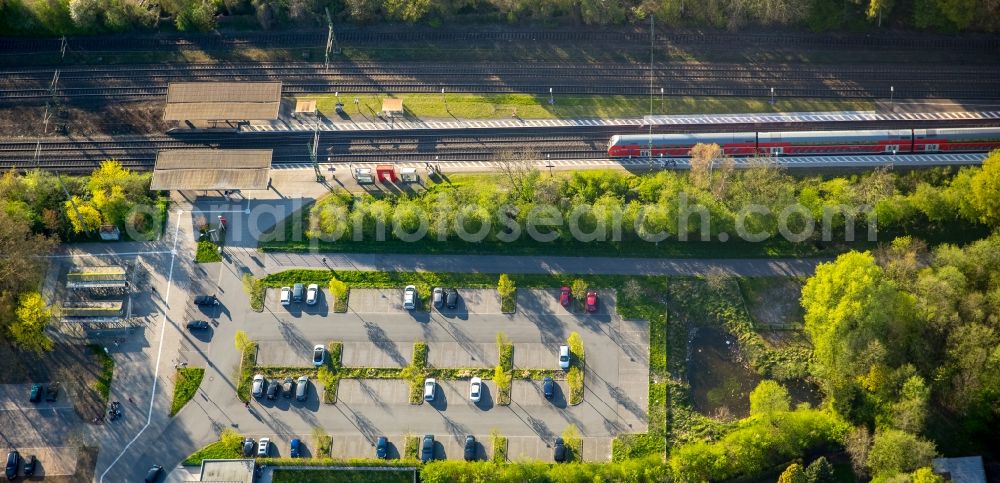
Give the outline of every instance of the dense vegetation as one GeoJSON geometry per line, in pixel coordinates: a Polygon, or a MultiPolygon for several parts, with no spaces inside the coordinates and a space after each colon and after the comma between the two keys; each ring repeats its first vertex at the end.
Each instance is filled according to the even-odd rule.
{"type": "Polygon", "coordinates": [[[544,175],[530,167],[514,166],[491,178],[462,178],[430,185],[427,193],[383,196],[353,195],[340,191],[321,198],[301,216],[294,216],[261,245],[266,250],[303,250],[311,247],[334,251],[436,252],[457,253],[475,247],[478,252],[529,253],[567,253],[642,256],[712,256],[811,255],[831,242],[843,242],[851,232],[856,240],[865,240],[876,223],[880,240],[906,234],[960,241],[981,237],[1000,222],[994,194],[1000,151],[987,160],[987,168],[969,167],[957,172],[947,169],[896,174],[883,168],[862,176],[795,178],[765,159],[746,170],[735,170],[726,160],[708,159],[690,172],[669,171],[640,176],[615,172],[577,172],[565,177],[544,175]],[[529,220],[543,221],[533,233],[529,220]],[[709,239],[714,243],[679,242],[709,239]]]}
{"type": "Polygon", "coordinates": [[[485,23],[525,23],[547,25],[610,25],[647,24],[651,15],[667,27],[696,27],[739,28],[749,26],[784,25],[808,26],[813,29],[864,28],[868,25],[913,27],[923,29],[996,31],[1000,25],[1000,13],[995,2],[987,0],[762,0],[722,0],[710,2],[682,0],[503,0],[434,2],[427,0],[167,0],[157,2],[130,0],[104,2],[100,0],[6,0],[0,3],[0,33],[27,35],[114,32],[155,29],[164,26],[182,31],[207,31],[227,24],[241,28],[316,27],[325,23],[325,8],[329,10],[335,21],[362,24],[381,22],[424,22],[435,28],[445,23],[464,24],[471,21],[485,23]]]}

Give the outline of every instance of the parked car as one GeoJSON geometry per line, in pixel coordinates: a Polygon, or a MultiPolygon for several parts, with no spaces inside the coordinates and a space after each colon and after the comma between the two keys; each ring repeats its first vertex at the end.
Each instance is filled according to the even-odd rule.
{"type": "Polygon", "coordinates": [[[5,471],[5,475],[8,480],[13,480],[16,478],[20,464],[20,454],[15,450],[9,452],[7,456],[6,466],[5,471]]]}
{"type": "Polygon", "coordinates": [[[289,306],[291,303],[291,288],[286,286],[285,287],[281,287],[280,292],[280,301],[281,305],[285,306],[289,306]]]}
{"type": "Polygon", "coordinates": [[[30,391],[29,402],[36,403],[40,402],[42,395],[42,388],[43,388],[41,384],[33,384],[30,391]]]}
{"type": "Polygon", "coordinates": [[[563,438],[556,438],[554,445],[554,460],[557,462],[564,462],[566,459],[567,450],[563,438]]]}
{"type": "Polygon", "coordinates": [[[195,305],[200,306],[212,306],[219,305],[219,301],[215,295],[199,295],[194,297],[194,301],[195,305]]]}
{"type": "Polygon", "coordinates": [[[449,289],[446,295],[446,305],[448,309],[455,309],[458,304],[458,299],[459,295],[456,289],[452,288],[453,289],[449,289]]]}
{"type": "Polygon", "coordinates": [[[254,376],[252,384],[252,396],[260,398],[263,394],[267,385],[267,381],[262,374],[258,374],[254,376]]]}
{"type": "Polygon", "coordinates": [[[295,382],[291,377],[286,377],[283,381],[281,388],[282,396],[285,398],[291,398],[294,392],[294,388],[295,382]]]}
{"type": "Polygon", "coordinates": [[[415,285],[409,285],[404,288],[403,301],[403,308],[407,310],[415,310],[416,308],[417,293],[415,285]]]}
{"type": "Polygon", "coordinates": [[[436,393],[436,380],[433,378],[426,378],[424,385],[424,401],[433,401],[435,397],[436,393]]]}
{"type": "Polygon", "coordinates": [[[480,401],[482,394],[482,379],[479,377],[473,377],[470,381],[470,401],[476,403],[480,401]]]}
{"type": "Polygon", "coordinates": [[[296,388],[296,401],[304,401],[307,399],[308,395],[309,380],[307,376],[300,376],[297,381],[296,388]]]}
{"type": "Polygon", "coordinates": [[[314,346],[313,353],[313,364],[317,367],[322,366],[325,361],[325,348],[323,345],[319,344],[314,346]]]}
{"type": "Polygon", "coordinates": [[[435,287],[432,292],[432,303],[435,308],[440,309],[444,306],[444,290],[440,287],[435,287]]]}
{"type": "Polygon", "coordinates": [[[242,452],[244,457],[252,457],[256,446],[255,440],[247,436],[243,443],[242,452]]]}
{"type": "Polygon", "coordinates": [[[586,297],[586,301],[585,308],[586,312],[591,313],[596,312],[598,308],[599,302],[598,295],[596,291],[588,291],[586,297]]]}
{"type": "Polygon", "coordinates": [[[570,360],[569,347],[566,345],[561,345],[559,349],[559,367],[564,370],[568,369],[570,365],[570,360]]]}
{"type": "Polygon", "coordinates": [[[148,470],[143,483],[154,483],[158,481],[160,476],[163,472],[163,466],[153,464],[148,470]]]}
{"type": "Polygon", "coordinates": [[[266,393],[267,400],[273,400],[276,398],[279,388],[279,382],[276,380],[272,380],[268,385],[266,393]]]}
{"type": "Polygon", "coordinates": [[[319,288],[318,284],[311,284],[307,286],[306,297],[306,305],[316,305],[318,298],[319,288]]]}
{"type": "Polygon", "coordinates": [[[28,477],[34,476],[36,470],[37,464],[37,460],[35,455],[30,455],[24,460],[23,471],[23,476],[28,477]]]}
{"type": "Polygon", "coordinates": [[[425,434],[423,438],[421,454],[421,461],[425,463],[434,459],[434,446],[435,442],[433,434],[425,434]]]}
{"type": "Polygon", "coordinates": [[[560,304],[564,307],[569,307],[572,300],[572,296],[570,287],[564,286],[560,288],[560,295],[559,300],[560,304]]]}
{"type": "Polygon", "coordinates": [[[304,298],[305,285],[301,283],[297,283],[293,285],[292,294],[292,301],[296,303],[301,303],[304,298]]]}
{"type": "Polygon", "coordinates": [[[382,459],[386,459],[388,455],[388,440],[386,436],[379,436],[377,440],[376,447],[376,454],[377,458],[382,459]]]}
{"type": "Polygon", "coordinates": [[[51,383],[46,387],[45,398],[47,402],[53,402],[57,400],[59,392],[59,383],[51,383]]]}
{"type": "Polygon", "coordinates": [[[270,439],[267,437],[263,437],[258,441],[257,452],[257,457],[264,457],[268,456],[270,448],[270,439]]]}
{"type": "Polygon", "coordinates": [[[554,380],[550,377],[545,377],[543,380],[543,393],[545,398],[549,400],[553,399],[555,386],[554,380]]]}
{"type": "Polygon", "coordinates": [[[297,438],[293,438],[290,442],[290,458],[296,458],[301,456],[301,441],[297,438]]]}
{"type": "Polygon", "coordinates": [[[464,449],[464,459],[467,461],[472,461],[476,459],[476,438],[472,435],[467,435],[466,437],[464,449]]]}
{"type": "Polygon", "coordinates": [[[204,320],[192,320],[187,323],[187,329],[192,331],[201,330],[207,330],[210,326],[208,322],[204,320]]]}

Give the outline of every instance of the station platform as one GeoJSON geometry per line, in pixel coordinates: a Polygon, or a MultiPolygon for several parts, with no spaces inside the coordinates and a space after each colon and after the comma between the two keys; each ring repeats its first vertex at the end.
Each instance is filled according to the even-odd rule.
{"type": "Polygon", "coordinates": [[[1000,111],[912,112],[840,111],[832,112],[750,113],[740,114],[648,116],[637,118],[597,119],[531,119],[441,120],[423,121],[382,119],[362,116],[360,120],[334,120],[323,117],[282,118],[272,121],[263,121],[241,126],[240,131],[257,133],[301,131],[348,132],[434,130],[479,129],[553,128],[592,127],[634,127],[672,125],[717,125],[742,124],[842,122],[875,121],[1000,120],[1000,111]]]}

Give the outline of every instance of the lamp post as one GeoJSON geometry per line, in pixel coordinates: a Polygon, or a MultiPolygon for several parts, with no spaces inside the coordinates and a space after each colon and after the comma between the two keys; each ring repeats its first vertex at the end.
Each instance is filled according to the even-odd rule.
{"type": "Polygon", "coordinates": [[[546,154],[546,158],[547,162],[546,167],[549,168],[550,173],[550,177],[554,176],[553,175],[553,171],[554,165],[551,163],[550,158],[550,154],[546,154]]]}
{"type": "Polygon", "coordinates": [[[774,93],[774,89],[772,86],[770,89],[770,104],[773,105],[775,104],[774,93]]]}
{"type": "Polygon", "coordinates": [[[890,86],[890,109],[893,113],[894,111],[894,86],[890,86]]]}
{"type": "Polygon", "coordinates": [[[549,102],[550,105],[554,105],[553,88],[550,87],[549,90],[550,97],[549,102]]]}
{"type": "Polygon", "coordinates": [[[665,114],[664,103],[664,88],[662,87],[660,88],[661,98],[661,113],[664,114],[665,114]]]}
{"type": "Polygon", "coordinates": [[[448,107],[447,102],[445,95],[445,89],[443,86],[441,89],[441,93],[444,106],[447,112],[451,113],[448,107]]]}

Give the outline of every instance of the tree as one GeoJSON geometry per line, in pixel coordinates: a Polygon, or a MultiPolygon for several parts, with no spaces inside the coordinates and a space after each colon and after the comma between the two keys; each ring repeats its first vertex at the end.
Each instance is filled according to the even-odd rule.
{"type": "Polygon", "coordinates": [[[538,154],[528,150],[518,151],[505,150],[498,153],[495,164],[500,177],[501,184],[515,201],[532,201],[535,186],[540,178],[540,174],[533,161],[538,158],[538,154]]]}
{"type": "Polygon", "coordinates": [[[914,435],[906,432],[894,429],[886,429],[877,432],[867,458],[867,465],[870,469],[874,477],[894,475],[900,473],[913,471],[921,467],[929,466],[933,457],[937,455],[934,443],[921,439],[914,435]]]}
{"type": "Polygon", "coordinates": [[[589,287],[586,281],[579,279],[574,279],[571,285],[571,292],[573,296],[576,300],[581,301],[585,300],[586,294],[588,291],[589,287]]]}
{"type": "Polygon", "coordinates": [[[754,390],[749,395],[751,416],[760,416],[768,419],[780,412],[787,412],[790,408],[790,398],[786,389],[775,381],[769,380],[765,380],[760,382],[754,390]]]}
{"type": "Polygon", "coordinates": [[[339,301],[343,301],[348,291],[348,287],[346,283],[340,280],[335,277],[331,277],[328,287],[332,295],[339,301]]]}
{"type": "Polygon", "coordinates": [[[794,463],[790,465],[782,472],[777,481],[779,483],[807,483],[807,478],[802,466],[797,463],[794,463]]]}
{"type": "Polygon", "coordinates": [[[980,170],[974,174],[971,180],[971,191],[968,195],[972,206],[977,213],[981,222],[992,227],[1000,226],[1000,149],[992,152],[984,161],[980,170]]]}
{"type": "Polygon", "coordinates": [[[234,336],[234,340],[236,349],[242,353],[252,344],[252,342],[245,331],[237,330],[234,336]]]}
{"type": "Polygon", "coordinates": [[[926,385],[922,377],[915,375],[907,379],[902,387],[900,400],[892,405],[892,423],[895,428],[914,434],[919,433],[923,428],[927,413],[927,407],[930,394],[930,390],[926,385]]]}
{"type": "Polygon", "coordinates": [[[808,465],[805,471],[806,479],[808,483],[834,483],[836,480],[833,467],[825,457],[821,456],[808,465]]]}
{"type": "Polygon", "coordinates": [[[923,467],[914,471],[910,476],[912,483],[942,483],[945,481],[943,477],[935,473],[931,467],[923,467]]]}
{"type": "Polygon", "coordinates": [[[870,433],[867,428],[863,426],[859,426],[846,435],[844,442],[845,449],[850,457],[853,471],[856,475],[863,476],[867,474],[867,463],[872,444],[872,438],[870,433]]]}
{"type": "Polygon", "coordinates": [[[498,283],[497,289],[499,294],[502,298],[510,297],[514,295],[516,288],[515,284],[506,273],[502,273],[499,278],[498,283]]]}
{"type": "Polygon", "coordinates": [[[83,201],[80,197],[74,195],[71,201],[67,201],[63,204],[66,216],[70,221],[74,233],[91,232],[98,229],[102,223],[102,217],[100,212],[91,203],[83,201]]]}
{"type": "Polygon", "coordinates": [[[692,185],[700,189],[709,190],[712,184],[712,177],[714,166],[723,156],[723,152],[721,148],[718,144],[708,144],[698,143],[690,150],[690,166],[689,179],[692,185]]]}
{"type": "Polygon", "coordinates": [[[36,292],[28,292],[20,295],[15,315],[15,320],[8,327],[12,340],[19,348],[39,353],[51,351],[53,347],[53,342],[44,331],[52,318],[52,313],[47,307],[40,293],[36,292]]]}
{"type": "Polygon", "coordinates": [[[644,292],[642,285],[637,279],[630,279],[625,282],[621,292],[624,299],[639,302],[644,292]]]}
{"type": "Polygon", "coordinates": [[[856,384],[856,377],[867,373],[871,366],[888,358],[885,347],[891,347],[902,352],[913,335],[907,323],[909,299],[903,296],[877,265],[870,253],[851,252],[840,256],[833,262],[820,264],[815,273],[806,283],[802,291],[802,305],[805,310],[805,330],[814,345],[814,359],[813,370],[840,412],[849,411],[850,395],[856,384]],[[883,340],[892,341],[888,345],[883,340]]]}

